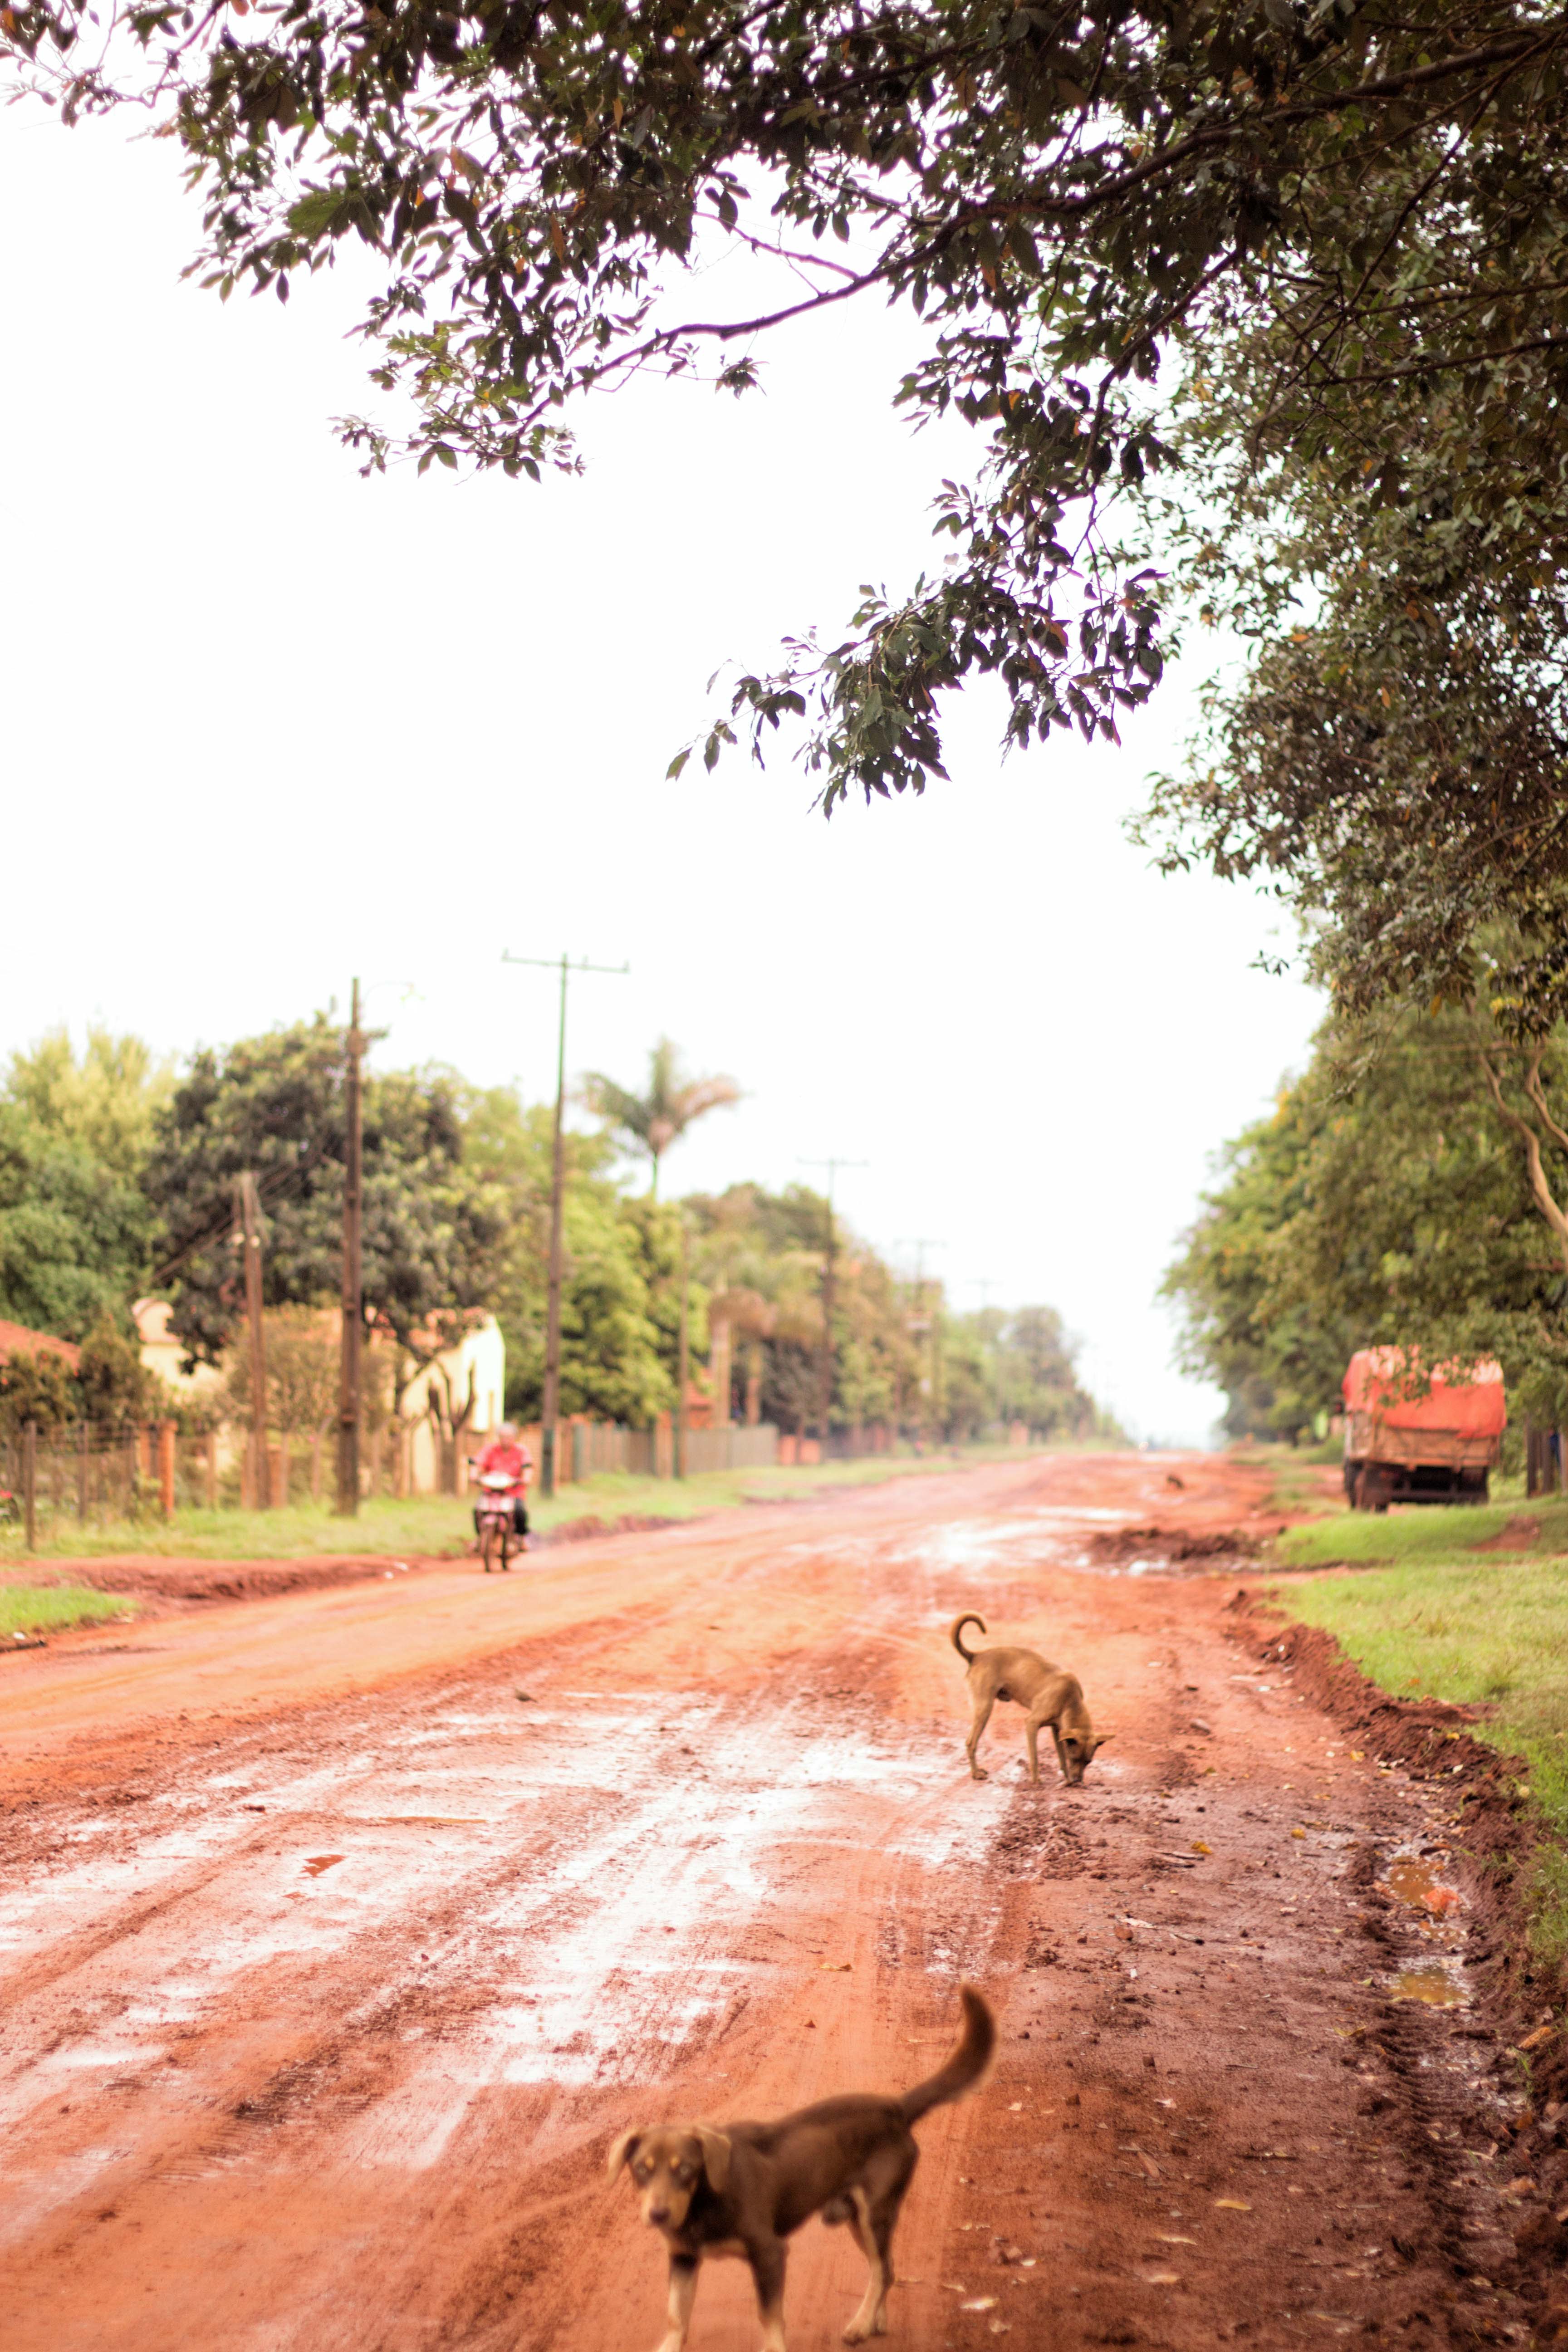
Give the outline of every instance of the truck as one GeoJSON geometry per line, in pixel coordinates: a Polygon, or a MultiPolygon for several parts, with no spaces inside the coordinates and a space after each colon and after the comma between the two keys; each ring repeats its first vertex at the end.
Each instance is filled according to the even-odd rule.
{"type": "Polygon", "coordinates": [[[1489,1472],[1499,1461],[1507,1417],[1502,1369],[1492,1360],[1434,1369],[1425,1394],[1407,1394],[1415,1368],[1399,1347],[1379,1347],[1356,1350],[1342,1379],[1345,1416],[1344,1486],[1352,1508],[1384,1512],[1393,1501],[1424,1504],[1482,1503],[1488,1498],[1489,1472]]]}

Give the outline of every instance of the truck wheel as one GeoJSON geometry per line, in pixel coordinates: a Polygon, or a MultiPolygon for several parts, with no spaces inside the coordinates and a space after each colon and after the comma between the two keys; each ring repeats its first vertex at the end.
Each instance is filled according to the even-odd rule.
{"type": "Polygon", "coordinates": [[[1356,1483],[1355,1507],[1363,1511],[1384,1514],[1388,1508],[1389,1494],[1385,1481],[1377,1470],[1369,1465],[1362,1468],[1356,1483]]]}

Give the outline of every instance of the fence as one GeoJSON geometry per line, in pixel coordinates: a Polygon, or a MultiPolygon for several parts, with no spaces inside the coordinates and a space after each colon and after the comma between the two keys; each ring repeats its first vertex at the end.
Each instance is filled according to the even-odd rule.
{"type": "Polygon", "coordinates": [[[0,1515],[25,1526],[30,1548],[39,1525],[64,1518],[133,1520],[167,1514],[183,1502],[196,1502],[199,1478],[188,1458],[182,1465],[175,1424],[168,1422],[144,1426],[111,1426],[85,1423],[42,1430],[31,1423],[0,1433],[0,1515]]]}
{"type": "MultiPolygon", "coordinates": [[[[144,1523],[185,1509],[251,1508],[257,1501],[255,1459],[242,1430],[184,1435],[168,1420],[149,1425],[123,1426],[80,1423],[59,1427],[0,1427],[0,1524],[24,1530],[29,1550],[41,1532],[63,1531],[67,1524],[144,1523]]],[[[675,1440],[670,1416],[664,1413],[653,1428],[637,1429],[576,1417],[561,1423],[557,1478],[563,1486],[608,1473],[660,1477],[674,1475],[675,1440]]],[[[687,1429],[682,1469],[689,1475],[816,1461],[823,1452],[816,1440],[782,1437],[773,1424],[687,1429]]],[[[335,1471],[326,1432],[299,1437],[269,1435],[267,1449],[268,1491],[273,1507],[329,1501],[335,1471]]],[[[397,1492],[408,1473],[385,1427],[367,1433],[362,1451],[365,1493],[370,1496],[397,1492]]],[[[893,1442],[890,1431],[834,1432],[826,1449],[830,1459],[882,1452],[893,1442]]],[[[484,1433],[464,1432],[451,1452],[465,1458],[483,1442],[484,1433]]],[[[538,1425],[521,1432],[538,1464],[542,1454],[538,1425]]],[[[447,1466],[450,1487],[467,1490],[467,1471],[453,1478],[456,1460],[447,1466]]]]}
{"type": "MultiPolygon", "coordinates": [[[[652,1428],[638,1429],[575,1417],[560,1423],[557,1482],[563,1485],[607,1473],[659,1477],[674,1475],[674,1434],[671,1417],[666,1412],[652,1428]]],[[[779,1456],[779,1434],[774,1424],[762,1424],[686,1430],[683,1469],[686,1475],[773,1465],[779,1456]]],[[[537,1463],[542,1456],[542,1431],[534,1424],[520,1433],[537,1463]]]]}
{"type": "MultiPolygon", "coordinates": [[[[0,1521],[25,1528],[31,1549],[38,1528],[68,1522],[140,1524],[186,1508],[250,1507],[255,1472],[242,1432],[183,1434],[172,1420],[141,1426],[79,1423],[58,1427],[0,1427],[0,1521]]],[[[269,1491],[274,1503],[321,1501],[323,1478],[332,1475],[319,1433],[315,1439],[271,1438],[268,1446],[269,1491]]]]}

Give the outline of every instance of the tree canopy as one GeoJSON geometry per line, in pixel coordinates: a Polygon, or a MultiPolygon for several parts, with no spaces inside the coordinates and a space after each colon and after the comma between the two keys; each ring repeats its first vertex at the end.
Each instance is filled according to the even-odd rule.
{"type": "MultiPolygon", "coordinates": [[[[673,1212],[626,1202],[609,1171],[616,1152],[610,1137],[567,1130],[565,1137],[561,1410],[644,1427],[674,1402],[676,1302],[671,1286],[678,1257],[673,1212]]],[[[506,1189],[517,1205],[492,1300],[507,1348],[507,1407],[516,1418],[531,1420],[541,1410],[543,1378],[553,1114],[543,1106],[524,1108],[511,1091],[501,1087],[469,1095],[465,1119],[466,1151],[476,1172],[506,1189]]]]}
{"type": "Polygon", "coordinates": [[[1543,1052],[1546,1112],[1555,1104],[1559,1132],[1542,1122],[1525,1089],[1523,1057],[1475,1007],[1457,1007],[1436,1016],[1406,1011],[1372,1024],[1330,1022],[1303,1076],[1282,1090],[1275,1113],[1235,1139],[1164,1287],[1184,1315],[1184,1368],[1225,1388],[1229,1432],[1299,1435],[1321,1414],[1341,1409],[1340,1381],[1354,1348],[1389,1342],[1429,1364],[1495,1354],[1523,1404],[1560,1421],[1568,1403],[1568,1336],[1563,1321],[1565,1246],[1532,1194],[1530,1164],[1515,1122],[1532,1119],[1557,1201],[1563,1199],[1568,1043],[1561,1034],[1543,1052]],[[1488,1060],[1500,1076],[1500,1101],[1486,1075],[1488,1060]]]}
{"type": "Polygon", "coordinates": [[[992,1307],[940,1319],[941,1370],[938,1423],[944,1437],[971,1439],[985,1429],[1022,1421],[1036,1437],[1122,1436],[1120,1426],[1079,1383],[1076,1369],[1079,1344],[1067,1334],[1058,1310],[1034,1305],[1013,1312],[992,1307]]]}
{"type": "Polygon", "coordinates": [[[0,1317],[77,1341],[107,1313],[121,1318],[150,1271],[157,1219],[141,1181],[155,1117],[174,1084],[172,1073],[156,1064],[139,1040],[93,1028],[79,1058],[64,1028],[50,1032],[31,1050],[13,1055],[0,1087],[0,1317]]]}
{"type": "MultiPolygon", "coordinates": [[[[1568,901],[1568,836],[1563,822],[1568,722],[1568,611],[1563,595],[1568,474],[1541,411],[1562,412],[1562,358],[1554,346],[1446,383],[1384,387],[1352,404],[1344,447],[1324,457],[1299,451],[1266,480],[1249,477],[1239,457],[1233,402],[1216,389],[1205,451],[1233,530],[1189,540],[1188,584],[1205,616],[1239,634],[1249,654],[1210,684],[1205,725],[1186,768],[1161,782],[1142,830],[1171,865],[1205,860],[1221,875],[1267,877],[1308,920],[1310,966],[1352,1016],[1389,997],[1468,996],[1478,986],[1509,999],[1516,1025],[1540,1034],[1568,1011],[1563,940],[1568,901]],[[1500,967],[1499,931],[1511,935],[1500,967]]],[[[1499,278],[1478,260],[1471,292],[1499,278]]]]}
{"type": "Polygon", "coordinates": [[[603,1073],[590,1072],[582,1082],[581,1093],[587,1108],[632,1150],[647,1154],[652,1170],[651,1192],[657,1196],[662,1157],[695,1120],[716,1108],[733,1105],[742,1097],[739,1085],[731,1076],[691,1077],[683,1071],[677,1048],[668,1038],[661,1038],[650,1053],[648,1084],[642,1095],[627,1089],[603,1073]]]}
{"type": "Polygon", "coordinates": [[[412,404],[412,426],[351,417],[342,430],[371,468],[397,456],[527,474],[576,464],[571,404],[647,369],[703,376],[737,394],[755,384],[763,338],[791,319],[853,300],[907,305],[924,341],[897,394],[913,422],[956,413],[984,436],[973,478],[937,494],[948,559],[913,583],[868,590],[840,642],[795,641],[777,671],[742,676],[704,756],[744,723],[757,745],[796,720],[828,808],[843,793],[917,790],[943,772],[938,697],[970,677],[1001,679],[1012,743],[1065,726],[1104,736],[1160,677],[1158,530],[1146,493],[1192,440],[1206,402],[1223,411],[1226,446],[1259,496],[1289,501],[1300,462],[1334,491],[1369,483],[1382,509],[1442,522],[1444,499],[1477,549],[1494,527],[1548,551],[1561,547],[1568,218],[1563,205],[1564,17],[1518,0],[1082,0],[1068,10],[1008,0],[132,0],[105,13],[75,0],[20,0],[0,16],[16,80],[77,115],[132,101],[183,149],[205,206],[198,267],[210,285],[278,295],[353,239],[375,258],[364,323],[377,387],[412,404]],[[732,309],[712,304],[708,265],[728,249],[742,259],[732,309]]]}
{"type": "MultiPolygon", "coordinates": [[[[174,1291],[171,1327],[195,1360],[217,1362],[242,1309],[234,1241],[234,1180],[246,1170],[256,1172],[264,1214],[264,1296],[268,1307],[317,1304],[338,1296],[342,1260],[345,1034],[323,1015],[310,1022],[197,1055],[161,1115],[144,1181],[167,1234],[163,1267],[174,1291]]],[[[491,1307],[516,1204],[502,1181],[479,1175],[465,1157],[465,1087],[451,1072],[430,1070],[368,1074],[363,1090],[363,1261],[364,1317],[420,1360],[455,1339],[491,1307]]]]}

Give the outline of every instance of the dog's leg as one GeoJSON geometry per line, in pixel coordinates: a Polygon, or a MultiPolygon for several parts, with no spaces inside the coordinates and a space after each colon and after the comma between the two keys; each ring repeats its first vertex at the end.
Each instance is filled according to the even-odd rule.
{"type": "Polygon", "coordinates": [[[1037,1740],[1040,1725],[1038,1719],[1031,1714],[1026,1720],[1026,1732],[1030,1783],[1038,1786],[1039,1779],[1037,1750],[1037,1740]]]}
{"type": "Polygon", "coordinates": [[[989,1694],[982,1700],[977,1700],[973,1723],[965,1746],[973,1780],[984,1781],[989,1775],[976,1763],[976,1748],[989,1720],[994,1703],[994,1694],[989,1694]]]}
{"type": "Polygon", "coordinates": [[[784,2292],[786,2249],[781,2241],[775,2239],[748,2245],[748,2256],[753,2276],[763,2329],[763,2352],[785,2352],[784,2313],[784,2292]]]}
{"type": "Polygon", "coordinates": [[[850,2226],[868,2265],[869,2274],[861,2305],[843,2332],[843,2342],[853,2345],[886,2333],[886,2303],[888,2291],[892,2283],[891,2269],[887,2250],[875,2229],[870,2202],[864,2189],[858,2186],[849,2190],[855,2206],[850,2226]]]}
{"type": "Polygon", "coordinates": [[[700,2264],[687,2257],[672,2254],[669,2263],[667,2332],[657,2352],[683,2352],[692,2312],[700,2264]]]}
{"type": "Polygon", "coordinates": [[[906,2133],[900,2139],[878,2150],[868,2162],[862,2182],[851,2189],[856,2213],[856,2235],[872,2270],[863,2303],[845,2334],[845,2341],[853,2344],[887,2332],[886,2299],[895,2279],[892,2241],[901,2206],[920,2158],[913,2137],[906,2133]]]}
{"type": "Polygon", "coordinates": [[[1067,1755],[1057,1723],[1053,1721],[1050,1727],[1059,1768],[1063,1780],[1070,1785],[1070,1777],[1067,1755]]]}

